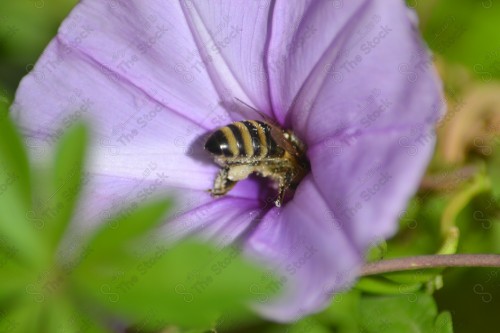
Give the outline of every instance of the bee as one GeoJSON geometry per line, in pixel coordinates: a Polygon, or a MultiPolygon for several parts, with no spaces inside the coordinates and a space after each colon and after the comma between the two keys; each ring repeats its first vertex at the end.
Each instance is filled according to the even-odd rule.
{"type": "Polygon", "coordinates": [[[275,203],[276,207],[281,207],[287,190],[294,190],[307,173],[309,169],[309,163],[306,156],[306,147],[293,132],[281,128],[266,121],[254,120],[246,120],[231,123],[214,131],[207,139],[204,148],[214,156],[215,161],[221,168],[215,179],[213,189],[209,190],[213,197],[219,197],[228,193],[238,181],[245,179],[252,174],[272,179],[277,184],[278,194],[275,203]]]}

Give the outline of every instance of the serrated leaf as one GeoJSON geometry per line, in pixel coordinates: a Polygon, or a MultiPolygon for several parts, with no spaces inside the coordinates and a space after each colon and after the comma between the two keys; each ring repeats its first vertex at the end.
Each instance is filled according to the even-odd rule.
{"type": "Polygon", "coordinates": [[[54,165],[52,181],[52,193],[40,203],[44,210],[49,209],[52,213],[51,219],[45,226],[48,230],[47,236],[52,249],[56,248],[67,226],[71,219],[80,192],[82,173],[83,169],[88,138],[88,131],[85,125],[80,123],[69,129],[60,140],[57,147],[54,165]]]}
{"type": "Polygon", "coordinates": [[[103,262],[110,259],[116,261],[122,259],[128,260],[126,248],[132,246],[134,242],[138,241],[148,232],[152,232],[154,227],[162,222],[171,206],[171,200],[161,200],[163,201],[152,202],[132,210],[123,211],[119,213],[107,223],[102,225],[95,235],[90,241],[88,246],[92,251],[86,256],[85,261],[78,267],[82,269],[88,266],[99,265],[103,262]],[[121,256],[117,257],[118,252],[121,256]]]}
{"type": "MultiPolygon", "coordinates": [[[[138,322],[146,322],[146,328],[155,329],[172,324],[186,327],[199,328],[211,327],[219,315],[228,311],[238,316],[243,310],[243,304],[255,296],[262,296],[263,288],[259,289],[260,293],[256,295],[253,287],[262,282],[263,271],[241,259],[236,249],[224,249],[216,252],[211,246],[192,243],[183,243],[170,248],[160,247],[140,257],[129,257],[127,261],[123,260],[116,262],[109,258],[101,263],[100,267],[94,267],[92,275],[82,275],[82,271],[75,278],[80,293],[99,303],[110,311],[121,314],[138,322]]],[[[275,281],[267,280],[270,286],[275,281]]]]}
{"type": "MultiPolygon", "coordinates": [[[[367,333],[377,333],[381,332],[388,333],[424,333],[433,332],[436,327],[437,307],[432,297],[426,294],[420,293],[413,293],[408,295],[396,296],[387,296],[365,297],[360,301],[361,321],[361,325],[367,333]]],[[[444,317],[438,322],[441,323],[444,317]]]]}
{"type": "Polygon", "coordinates": [[[154,317],[146,321],[148,325],[157,325],[150,328],[158,328],[169,323],[180,324],[190,327],[210,327],[221,312],[233,310],[245,300],[249,299],[252,292],[250,281],[259,282],[263,272],[239,258],[239,253],[235,248],[217,251],[209,246],[197,244],[183,244],[170,248],[161,243],[155,244],[145,237],[161,220],[170,204],[168,200],[144,206],[117,216],[111,222],[101,228],[91,240],[84,261],[78,265],[73,273],[77,288],[82,296],[90,297],[93,302],[98,302],[110,311],[121,314],[140,322],[150,315],[154,317]],[[152,309],[166,309],[159,312],[152,309]]]}

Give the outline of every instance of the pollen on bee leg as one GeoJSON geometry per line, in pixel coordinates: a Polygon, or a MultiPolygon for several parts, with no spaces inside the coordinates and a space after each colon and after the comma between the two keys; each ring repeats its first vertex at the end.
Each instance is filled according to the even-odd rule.
{"type": "Polygon", "coordinates": [[[209,190],[212,196],[217,197],[223,196],[224,195],[232,189],[236,183],[237,182],[230,179],[229,180],[228,173],[228,169],[226,168],[221,168],[214,182],[214,186],[213,189],[209,190]]]}
{"type": "Polygon", "coordinates": [[[254,171],[254,168],[250,165],[235,165],[237,166],[233,166],[229,167],[228,174],[228,179],[232,180],[233,181],[237,181],[245,179],[254,171]]]}

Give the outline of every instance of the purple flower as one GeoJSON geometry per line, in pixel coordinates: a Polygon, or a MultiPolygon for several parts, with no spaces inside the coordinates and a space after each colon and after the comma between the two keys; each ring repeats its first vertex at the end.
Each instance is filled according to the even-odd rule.
{"type": "MultiPolygon", "coordinates": [[[[136,204],[160,193],[174,193],[178,199],[178,211],[162,230],[170,239],[195,234],[223,245],[239,242],[245,255],[263,263],[278,275],[284,293],[273,299],[262,297],[254,307],[266,317],[281,321],[290,321],[327,307],[333,294],[350,286],[355,278],[367,248],[392,235],[408,200],[414,193],[431,155],[434,144],[433,124],[438,120],[442,106],[439,83],[426,48],[420,39],[413,14],[401,0],[305,1],[165,1],[83,0],[71,13],[32,71],[21,83],[13,110],[35,153],[41,153],[56,140],[65,129],[79,119],[91,119],[94,142],[89,165],[88,189],[80,214],[87,223],[74,225],[75,231],[88,228],[125,202],[136,204]],[[242,100],[293,132],[306,143],[311,170],[298,186],[292,199],[279,208],[274,206],[275,191],[264,178],[253,177],[239,182],[225,197],[214,199],[209,193],[219,168],[203,148],[203,140],[217,128],[236,120],[257,118],[256,113],[235,100],[242,100]]],[[[262,285],[249,286],[257,296],[262,285]]]]}

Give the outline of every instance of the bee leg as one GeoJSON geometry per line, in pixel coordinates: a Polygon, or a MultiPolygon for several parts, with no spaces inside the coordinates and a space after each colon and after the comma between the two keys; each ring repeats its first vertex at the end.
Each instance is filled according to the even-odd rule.
{"type": "Polygon", "coordinates": [[[285,172],[283,176],[279,178],[278,183],[278,194],[277,198],[275,202],[276,207],[281,207],[281,206],[283,202],[286,191],[290,186],[292,181],[292,173],[290,172],[285,172]]]}
{"type": "Polygon", "coordinates": [[[229,179],[229,168],[226,167],[221,169],[220,170],[215,180],[213,189],[209,190],[212,196],[217,197],[223,196],[224,195],[232,189],[237,182],[229,179]]]}

